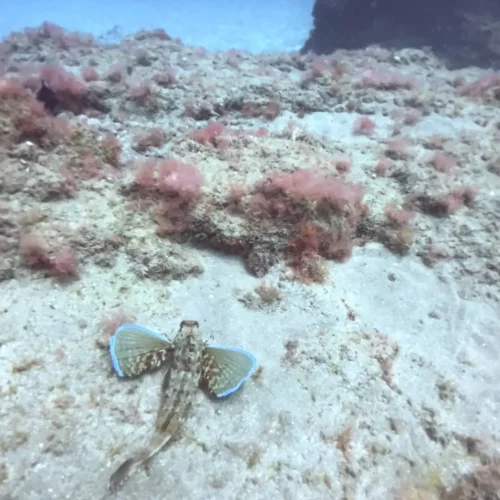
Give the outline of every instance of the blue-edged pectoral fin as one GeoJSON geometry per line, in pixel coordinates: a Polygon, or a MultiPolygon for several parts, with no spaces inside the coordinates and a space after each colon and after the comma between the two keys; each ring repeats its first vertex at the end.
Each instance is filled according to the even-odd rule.
{"type": "Polygon", "coordinates": [[[113,366],[118,375],[122,377],[129,377],[136,376],[148,371],[152,371],[169,362],[173,351],[172,344],[165,336],[140,326],[131,324],[124,324],[117,329],[110,341],[110,354],[113,366]]]}
{"type": "Polygon", "coordinates": [[[205,346],[203,353],[203,364],[200,385],[212,395],[218,398],[222,398],[231,394],[239,389],[243,383],[251,377],[257,368],[257,362],[254,356],[247,351],[235,347],[219,346],[205,346]]]}

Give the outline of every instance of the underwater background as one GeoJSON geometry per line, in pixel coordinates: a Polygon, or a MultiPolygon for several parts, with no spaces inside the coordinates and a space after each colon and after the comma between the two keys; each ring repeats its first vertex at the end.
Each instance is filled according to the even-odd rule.
{"type": "Polygon", "coordinates": [[[73,31],[79,31],[92,34],[101,41],[116,42],[122,37],[143,29],[164,28],[171,36],[181,38],[184,43],[202,46],[209,50],[228,50],[232,48],[251,52],[300,50],[306,40],[313,23],[312,16],[313,0],[275,0],[271,2],[264,0],[249,0],[242,2],[230,0],[211,1],[201,0],[145,0],[141,1],[127,0],[119,2],[101,2],[97,0],[88,0],[69,3],[57,0],[44,3],[34,0],[23,0],[18,9],[11,8],[0,18],[0,35],[4,36],[13,31],[39,25],[44,21],[50,21],[73,31]]]}
{"type": "Polygon", "coordinates": [[[246,499],[449,500],[500,498],[500,77],[500,5],[491,0],[457,0],[402,2],[397,0],[175,1],[44,3],[22,0],[1,14],[0,47],[0,500],[129,499],[242,500],[246,499]]]}

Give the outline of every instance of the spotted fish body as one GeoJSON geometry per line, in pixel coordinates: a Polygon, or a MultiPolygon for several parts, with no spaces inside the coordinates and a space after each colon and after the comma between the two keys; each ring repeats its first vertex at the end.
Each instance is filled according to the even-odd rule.
{"type": "Polygon", "coordinates": [[[109,491],[116,491],[127,478],[142,465],[146,464],[153,456],[166,446],[176,434],[187,415],[199,385],[215,398],[224,398],[235,392],[250,378],[257,368],[257,362],[253,355],[245,350],[229,346],[205,345],[202,340],[198,323],[194,321],[183,321],[173,343],[164,336],[140,326],[128,324],[123,325],[117,329],[110,343],[110,355],[114,369],[120,377],[132,377],[166,366],[162,384],[160,402],[153,435],[146,447],[121,464],[111,476],[109,484],[109,491]]]}
{"type": "Polygon", "coordinates": [[[197,321],[183,321],[172,347],[172,361],[165,374],[162,386],[161,400],[155,424],[155,430],[146,448],[124,462],[111,476],[109,487],[110,491],[116,491],[121,485],[137,468],[146,463],[157,453],[168,444],[171,439],[176,435],[190,408],[202,374],[202,362],[204,345],[200,335],[197,321]]]}

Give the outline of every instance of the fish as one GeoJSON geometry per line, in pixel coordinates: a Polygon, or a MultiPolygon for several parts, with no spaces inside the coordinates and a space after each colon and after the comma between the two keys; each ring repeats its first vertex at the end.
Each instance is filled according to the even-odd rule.
{"type": "Polygon", "coordinates": [[[153,434],[147,445],[122,463],[111,475],[107,491],[116,492],[136,470],[145,465],[176,436],[191,407],[196,391],[200,387],[215,398],[225,398],[239,389],[253,374],[258,366],[254,356],[246,350],[228,346],[206,345],[202,340],[198,322],[191,320],[183,320],[180,325],[179,330],[172,343],[167,337],[137,325],[125,324],[118,328],[110,342],[110,355],[114,369],[120,377],[133,377],[157,369],[162,366],[166,367],[161,386],[160,401],[153,434]]]}

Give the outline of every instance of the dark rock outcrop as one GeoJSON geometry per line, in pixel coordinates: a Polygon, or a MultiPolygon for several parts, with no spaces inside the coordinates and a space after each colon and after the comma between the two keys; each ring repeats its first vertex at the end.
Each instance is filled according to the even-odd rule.
{"type": "Polygon", "coordinates": [[[429,47],[452,67],[472,65],[500,67],[500,2],[492,0],[400,0],[316,0],[313,11],[314,27],[302,51],[323,54],[330,53],[337,49],[360,49],[372,44],[376,44],[389,48],[417,47],[415,48],[429,47]]]}

